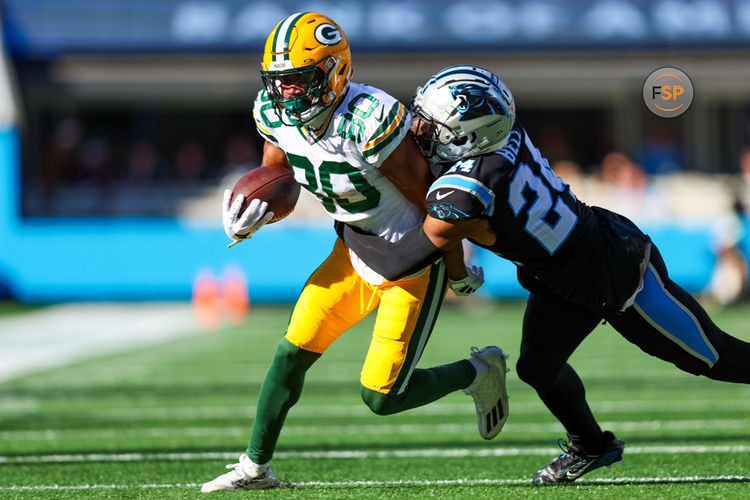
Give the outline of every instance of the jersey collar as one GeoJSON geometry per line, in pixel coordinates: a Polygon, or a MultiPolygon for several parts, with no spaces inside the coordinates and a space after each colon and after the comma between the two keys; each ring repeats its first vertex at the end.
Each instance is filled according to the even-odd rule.
{"type": "Polygon", "coordinates": [[[317,143],[325,135],[330,124],[332,122],[338,108],[342,105],[349,90],[349,85],[347,87],[339,99],[335,107],[332,106],[330,111],[320,125],[316,127],[314,123],[309,127],[302,125],[297,127],[298,130],[302,137],[308,141],[308,143],[313,144],[317,143]]]}

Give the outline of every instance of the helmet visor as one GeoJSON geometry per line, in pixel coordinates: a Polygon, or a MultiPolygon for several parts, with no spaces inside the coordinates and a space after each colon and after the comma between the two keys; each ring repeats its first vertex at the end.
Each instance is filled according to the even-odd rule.
{"type": "Polygon", "coordinates": [[[265,87],[272,102],[285,110],[292,116],[298,116],[309,109],[319,101],[324,92],[326,84],[326,79],[322,70],[314,65],[303,68],[280,71],[261,71],[261,76],[265,87]]]}
{"type": "Polygon", "coordinates": [[[411,131],[422,153],[428,160],[433,159],[437,147],[444,143],[440,139],[441,136],[448,139],[448,142],[459,140],[459,137],[451,127],[434,119],[427,114],[424,109],[417,105],[412,104],[412,112],[414,116],[411,131]]]}

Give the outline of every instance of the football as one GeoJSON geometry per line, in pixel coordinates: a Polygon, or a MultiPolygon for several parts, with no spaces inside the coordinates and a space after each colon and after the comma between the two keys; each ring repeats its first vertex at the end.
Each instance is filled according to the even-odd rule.
{"type": "Polygon", "coordinates": [[[264,166],[251,170],[241,177],[232,190],[232,203],[238,193],[245,196],[241,209],[240,214],[245,210],[252,199],[260,199],[268,203],[268,211],[272,211],[274,215],[268,223],[279,221],[289,215],[294,209],[300,193],[300,186],[295,180],[291,169],[280,166],[264,166]]]}

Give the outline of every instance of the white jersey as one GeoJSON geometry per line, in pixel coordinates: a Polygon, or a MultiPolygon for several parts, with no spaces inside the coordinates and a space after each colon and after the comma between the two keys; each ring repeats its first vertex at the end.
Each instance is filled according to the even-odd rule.
{"type": "MultiPolygon", "coordinates": [[[[264,89],[259,92],[255,101],[253,115],[260,135],[284,151],[298,183],[318,197],[331,217],[393,241],[398,240],[407,231],[422,221],[424,216],[419,208],[408,200],[378,169],[381,164],[401,142],[411,127],[411,116],[405,106],[389,95],[373,87],[352,82],[319,135],[310,134],[305,128],[282,123],[264,89]]],[[[373,284],[382,283],[382,278],[361,263],[356,256],[352,255],[353,264],[360,275],[373,284]]]]}

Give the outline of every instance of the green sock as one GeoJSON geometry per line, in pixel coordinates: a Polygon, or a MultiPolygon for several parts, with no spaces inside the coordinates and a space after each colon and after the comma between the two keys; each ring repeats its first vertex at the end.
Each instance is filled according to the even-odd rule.
{"type": "Polygon", "coordinates": [[[306,351],[295,346],[284,338],[279,344],[272,362],[267,372],[261,388],[250,441],[246,451],[250,459],[259,464],[265,463],[271,460],[279,436],[289,409],[298,401],[302,390],[305,373],[322,354],[306,351]]]}
{"type": "Polygon", "coordinates": [[[477,371],[467,359],[452,363],[427,369],[416,369],[412,374],[406,389],[402,394],[384,394],[362,387],[362,397],[366,404],[376,413],[380,415],[392,414],[427,404],[441,398],[450,393],[466,387],[472,383],[477,371]]]}

